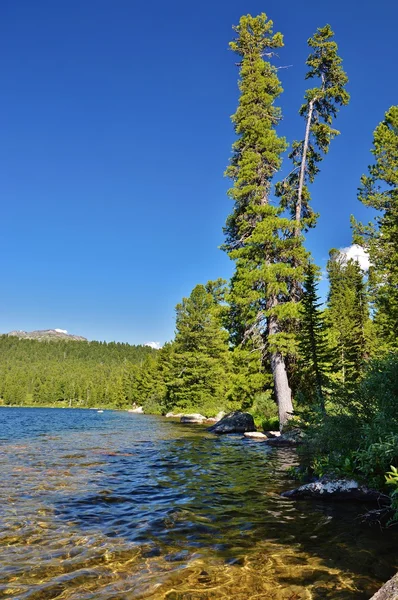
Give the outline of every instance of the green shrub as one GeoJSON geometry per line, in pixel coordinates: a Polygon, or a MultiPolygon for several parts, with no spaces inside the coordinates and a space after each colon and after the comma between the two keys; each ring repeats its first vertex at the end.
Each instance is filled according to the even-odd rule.
{"type": "Polygon", "coordinates": [[[358,449],[355,453],[355,460],[357,472],[371,487],[382,489],[385,484],[385,474],[388,469],[393,466],[398,466],[398,431],[388,431],[384,426],[384,431],[380,432],[380,423],[377,419],[375,423],[367,427],[363,428],[363,439],[358,449]]]}
{"type": "Polygon", "coordinates": [[[326,416],[312,415],[312,420],[307,428],[305,442],[300,451],[303,466],[317,475],[346,476],[355,477],[370,486],[381,490],[386,488],[385,472],[398,466],[398,355],[390,355],[386,359],[370,361],[365,376],[351,395],[341,394],[333,399],[334,413],[326,416]]]}
{"type": "Polygon", "coordinates": [[[360,442],[360,435],[359,425],[357,421],[354,417],[346,415],[336,415],[334,416],[324,416],[323,418],[312,423],[307,427],[304,444],[299,449],[300,456],[304,467],[307,467],[320,477],[326,474],[336,476],[340,475],[342,471],[346,471],[347,464],[346,459],[352,460],[353,452],[357,449],[360,442]]]}
{"type": "Polygon", "coordinates": [[[332,403],[337,412],[351,415],[357,418],[362,422],[372,423],[376,417],[382,417],[386,424],[390,421],[398,424],[398,354],[393,353],[382,359],[376,359],[369,362],[363,379],[358,385],[352,394],[344,393],[343,389],[336,393],[332,399],[332,403]]]}
{"type": "Polygon", "coordinates": [[[265,430],[278,430],[279,426],[278,411],[276,403],[272,397],[272,393],[269,389],[254,396],[254,401],[248,411],[253,416],[256,426],[265,430]]]}
{"type": "Polygon", "coordinates": [[[271,418],[261,420],[260,427],[265,431],[278,431],[279,429],[279,421],[278,417],[269,417],[271,418]]]}
{"type": "Polygon", "coordinates": [[[390,493],[391,501],[391,507],[394,512],[393,516],[390,522],[394,522],[398,521],[398,469],[392,465],[391,467],[391,471],[387,472],[385,476],[386,484],[393,487],[393,489],[390,493]]]}

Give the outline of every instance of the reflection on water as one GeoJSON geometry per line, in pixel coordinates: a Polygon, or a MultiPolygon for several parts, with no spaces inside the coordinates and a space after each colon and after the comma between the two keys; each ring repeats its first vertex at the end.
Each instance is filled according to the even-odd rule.
{"type": "Polygon", "coordinates": [[[36,600],[103,600],[158,599],[179,600],[236,599],[366,599],[397,569],[396,552],[398,537],[394,530],[383,534],[378,529],[361,526],[355,518],[360,508],[291,502],[280,497],[279,492],[293,484],[286,479],[285,468],[295,461],[292,451],[268,449],[266,445],[232,436],[215,438],[199,427],[185,426],[155,417],[107,411],[101,414],[86,410],[17,409],[1,408],[0,413],[0,597],[36,600]]]}

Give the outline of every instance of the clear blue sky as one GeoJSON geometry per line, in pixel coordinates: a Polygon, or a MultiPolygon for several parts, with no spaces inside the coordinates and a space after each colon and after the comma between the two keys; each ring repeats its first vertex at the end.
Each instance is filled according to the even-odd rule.
{"type": "Polygon", "coordinates": [[[94,339],[142,343],[153,340],[164,342],[174,335],[174,305],[198,283],[232,274],[232,263],[219,249],[224,221],[232,206],[225,194],[228,183],[223,177],[234,135],[229,118],[237,104],[237,68],[228,43],[241,14],[266,12],[286,38],[279,65],[292,65],[280,71],[285,91],[279,100],[285,117],[279,131],[290,140],[303,137],[303,123],[297,114],[306,85],[304,81],[307,38],[328,21],[332,25],[350,82],[351,104],[341,111],[336,125],[343,135],[334,141],[312,192],[315,209],[321,213],[319,224],[307,241],[319,265],[324,265],[330,248],[350,245],[349,214],[368,218],[355,196],[359,178],[369,163],[372,132],[388,107],[398,102],[398,45],[396,41],[398,3],[388,0],[337,0],[333,2],[230,0],[192,2],[171,0],[2,0],[0,4],[1,120],[0,132],[1,256],[0,331],[57,327],[94,339]]]}

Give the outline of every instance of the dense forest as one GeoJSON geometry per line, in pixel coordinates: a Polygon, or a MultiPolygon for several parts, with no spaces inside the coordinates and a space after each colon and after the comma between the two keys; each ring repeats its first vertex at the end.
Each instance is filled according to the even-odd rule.
{"type": "Polygon", "coordinates": [[[387,484],[398,490],[398,381],[398,106],[387,107],[374,130],[368,163],[358,175],[358,201],[370,209],[370,223],[364,224],[351,217],[353,243],[368,254],[369,268],[363,272],[359,262],[337,249],[331,249],[326,271],[330,289],[324,301],[318,297],[318,283],[323,275],[304,244],[307,232],[316,226],[322,198],[311,199],[311,188],[338,132],[335,126],[339,112],[349,103],[348,80],[330,25],[319,28],[308,41],[309,50],[302,105],[297,107],[302,120],[303,139],[287,141],[276,132],[283,115],[277,101],[283,92],[275,63],[278,49],[283,45],[283,34],[273,32],[273,23],[264,15],[242,17],[235,29],[236,36],[230,45],[239,69],[239,103],[232,120],[236,135],[226,175],[232,183],[228,193],[233,205],[225,226],[223,248],[235,265],[231,281],[218,280],[196,285],[189,296],[176,305],[176,337],[159,351],[120,344],[73,342],[43,343],[4,337],[0,339],[0,392],[4,403],[126,407],[136,402],[148,413],[197,412],[210,416],[222,410],[242,409],[251,411],[259,425],[284,429],[300,426],[307,434],[302,454],[303,468],[319,475],[326,473],[355,475],[382,489],[387,484]],[[281,176],[282,159],[287,151],[288,173],[281,176]]]}
{"type": "Polygon", "coordinates": [[[102,407],[125,408],[131,405],[134,397],[133,386],[135,374],[148,356],[156,352],[152,348],[145,346],[135,346],[119,343],[72,341],[41,341],[4,335],[0,339],[0,397],[5,405],[92,407],[102,407]]]}

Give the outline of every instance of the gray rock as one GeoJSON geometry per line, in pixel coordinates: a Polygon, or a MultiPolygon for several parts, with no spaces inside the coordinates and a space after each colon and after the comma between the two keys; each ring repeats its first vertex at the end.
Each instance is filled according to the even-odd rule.
{"type": "Polygon", "coordinates": [[[167,418],[180,418],[184,416],[183,413],[176,413],[176,414],[172,412],[168,412],[165,416],[167,418]]]}
{"type": "Polygon", "coordinates": [[[398,600],[398,572],[386,583],[372,596],[370,600],[398,600]]]}
{"type": "Polygon", "coordinates": [[[253,439],[256,441],[265,441],[268,439],[266,435],[265,434],[260,432],[255,431],[253,432],[245,432],[244,435],[245,438],[253,439]]]}
{"type": "Polygon", "coordinates": [[[214,417],[210,417],[206,419],[206,423],[216,423],[220,421],[225,415],[225,412],[221,411],[214,417]]]}
{"type": "Polygon", "coordinates": [[[129,409],[128,412],[130,413],[134,413],[143,414],[144,412],[143,407],[136,407],[138,408],[129,409]]]}
{"type": "Polygon", "coordinates": [[[188,415],[183,415],[180,420],[181,423],[193,423],[202,424],[205,420],[206,422],[206,417],[200,414],[186,414],[188,415]]]}
{"type": "Polygon", "coordinates": [[[241,433],[248,432],[254,432],[256,429],[252,415],[238,411],[235,411],[228,414],[208,429],[208,431],[217,434],[241,433]]]}
{"type": "Polygon", "coordinates": [[[379,499],[381,495],[380,493],[361,485],[357,482],[353,480],[342,479],[336,480],[329,480],[325,479],[309,483],[292,490],[284,492],[281,495],[286,498],[297,499],[310,499],[332,501],[336,500],[341,501],[345,500],[358,501],[375,501],[379,499]]]}

